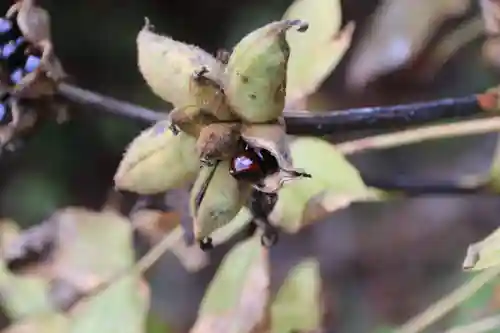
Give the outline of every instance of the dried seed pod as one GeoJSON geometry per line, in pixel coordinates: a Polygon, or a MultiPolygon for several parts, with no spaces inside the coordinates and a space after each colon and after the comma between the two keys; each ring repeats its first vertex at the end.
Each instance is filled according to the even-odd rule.
{"type": "Polygon", "coordinates": [[[182,43],[165,36],[159,35],[151,31],[151,26],[146,18],[146,23],[137,36],[138,66],[143,77],[154,93],[166,101],[172,103],[175,107],[180,108],[187,106],[196,106],[200,110],[205,110],[221,120],[229,120],[234,119],[221,88],[224,71],[224,65],[202,49],[195,46],[182,43]]]}
{"type": "Polygon", "coordinates": [[[235,113],[247,122],[260,123],[272,121],[280,117],[284,108],[286,91],[286,73],[290,50],[286,38],[286,31],[292,27],[297,27],[299,31],[307,30],[307,24],[299,20],[284,20],[271,23],[250,33],[236,45],[230,57],[226,69],[227,79],[225,90],[228,99],[235,113]]]}
{"type": "Polygon", "coordinates": [[[226,225],[235,217],[249,197],[251,193],[251,185],[243,182],[239,182],[229,174],[229,161],[221,161],[212,166],[205,166],[201,169],[197,179],[191,191],[190,209],[193,217],[195,239],[199,241],[203,240],[216,230],[226,225]]]}
{"type": "Polygon", "coordinates": [[[218,121],[216,117],[207,111],[199,108],[195,106],[186,106],[188,107],[177,108],[173,109],[169,114],[169,118],[172,125],[176,127],[182,131],[194,137],[198,137],[203,128],[208,125],[218,121]]]}
{"type": "Polygon", "coordinates": [[[219,160],[228,160],[233,156],[240,147],[240,133],[241,123],[213,123],[203,128],[200,133],[197,143],[197,148],[200,160],[210,163],[219,160]]]}
{"type": "Polygon", "coordinates": [[[196,139],[183,132],[176,135],[169,130],[170,121],[161,121],[143,132],[133,140],[125,153],[123,158],[114,177],[115,187],[120,190],[125,190],[142,194],[152,194],[166,191],[173,188],[182,186],[190,181],[194,180],[199,169],[199,162],[196,152],[196,139]]]}
{"type": "Polygon", "coordinates": [[[273,193],[279,190],[286,182],[305,177],[312,177],[302,170],[293,168],[293,163],[290,151],[289,142],[283,124],[275,123],[277,124],[263,124],[247,125],[243,127],[241,134],[243,140],[250,146],[254,148],[263,149],[270,153],[276,160],[278,167],[277,172],[267,175],[259,184],[255,184],[254,188],[260,191],[268,193],[273,193]]]}
{"type": "MultiPolygon", "coordinates": [[[[37,74],[45,73],[47,77],[56,82],[65,79],[66,75],[59,60],[55,55],[52,42],[51,29],[51,23],[50,14],[42,7],[35,5],[34,0],[20,0],[15,3],[8,11],[6,15],[9,18],[15,18],[17,24],[24,38],[34,47],[41,51],[40,65],[37,74]]],[[[28,85],[31,90],[32,81],[36,78],[35,73],[25,79],[19,85],[21,88],[28,85]]],[[[17,90],[21,90],[19,87],[17,90]]]]}

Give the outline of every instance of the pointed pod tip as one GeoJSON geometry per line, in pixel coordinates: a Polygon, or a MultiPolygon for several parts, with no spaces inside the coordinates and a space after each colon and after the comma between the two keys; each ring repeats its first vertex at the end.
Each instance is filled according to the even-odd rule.
{"type": "Polygon", "coordinates": [[[155,28],[154,27],[151,22],[149,18],[149,17],[145,16],[147,17],[144,17],[144,24],[142,30],[151,31],[155,28]]]}

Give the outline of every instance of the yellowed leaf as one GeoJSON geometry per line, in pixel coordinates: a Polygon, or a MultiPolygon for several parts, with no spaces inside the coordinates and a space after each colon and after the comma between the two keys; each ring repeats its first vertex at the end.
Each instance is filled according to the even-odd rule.
{"type": "Polygon", "coordinates": [[[200,307],[198,318],[190,333],[249,333],[258,327],[265,318],[269,293],[269,279],[268,251],[261,246],[259,237],[254,237],[237,245],[226,256],[210,285],[200,307]]]}
{"type": "Polygon", "coordinates": [[[69,324],[69,320],[65,316],[58,314],[52,313],[47,314],[41,314],[30,317],[16,323],[4,330],[2,330],[2,333],[66,333],[70,332],[69,324]]]}
{"type": "MultiPolygon", "coordinates": [[[[294,140],[290,146],[294,166],[302,169],[311,174],[311,178],[298,179],[285,185],[279,192],[278,200],[269,218],[275,224],[290,232],[297,232],[303,224],[308,222],[303,219],[310,220],[313,216],[317,217],[328,210],[320,199],[319,203],[320,211],[314,212],[315,199],[319,198],[327,192],[350,200],[368,195],[371,191],[363,182],[358,172],[333,145],[324,140],[310,137],[303,137],[294,140]]],[[[333,208],[329,206],[328,211],[333,208]]]]}
{"type": "Polygon", "coordinates": [[[271,306],[271,332],[276,333],[300,331],[308,332],[321,328],[323,311],[321,292],[322,287],[319,267],[319,263],[313,259],[309,259],[303,261],[293,268],[279,290],[277,295],[271,306]]]}
{"type": "MultiPolygon", "coordinates": [[[[11,319],[24,318],[35,313],[45,311],[52,311],[53,305],[48,295],[49,287],[49,281],[40,276],[18,276],[10,272],[7,268],[4,261],[0,261],[0,291],[2,307],[11,319]]],[[[2,220],[0,223],[0,243],[3,257],[5,251],[20,234],[19,227],[11,220],[2,220]]]]}
{"type": "Polygon", "coordinates": [[[468,248],[466,257],[464,260],[463,266],[464,270],[471,271],[475,271],[482,270],[496,266],[500,265],[500,228],[497,229],[483,240],[470,245],[468,248]]]}
{"type": "Polygon", "coordinates": [[[341,20],[341,5],[340,0],[296,0],[284,14],[283,19],[299,19],[309,23],[309,29],[302,35],[297,35],[292,32],[287,33],[287,40],[290,46],[291,50],[287,71],[287,79],[286,98],[287,104],[292,103],[315,92],[326,78],[330,75],[342,58],[350,45],[354,29],[354,23],[349,24],[340,32],[341,20]]]}

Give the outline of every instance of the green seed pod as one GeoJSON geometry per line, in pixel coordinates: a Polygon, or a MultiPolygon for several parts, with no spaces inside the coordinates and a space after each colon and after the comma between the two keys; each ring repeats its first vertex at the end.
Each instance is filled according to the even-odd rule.
{"type": "Polygon", "coordinates": [[[241,134],[242,139],[247,142],[250,146],[267,150],[276,160],[279,167],[278,171],[266,177],[260,185],[255,185],[254,188],[262,192],[271,193],[277,192],[285,183],[297,179],[311,176],[302,170],[293,168],[293,163],[290,150],[288,137],[287,137],[284,126],[279,123],[274,124],[262,124],[248,125],[243,127],[241,134]]]}
{"type": "Polygon", "coordinates": [[[188,106],[195,106],[198,110],[202,109],[222,120],[230,120],[235,118],[227,104],[225,96],[221,88],[224,71],[224,65],[218,61],[214,57],[198,47],[176,41],[166,36],[158,35],[151,31],[151,26],[146,18],[146,24],[139,33],[137,38],[138,66],[143,77],[154,93],[166,101],[171,103],[177,108],[182,108],[188,106]]]}
{"type": "Polygon", "coordinates": [[[123,158],[114,177],[115,187],[120,190],[125,190],[142,194],[152,194],[166,191],[173,188],[182,186],[189,182],[194,180],[199,169],[199,162],[196,151],[196,139],[183,132],[176,135],[169,130],[170,121],[161,121],[143,132],[133,140],[125,153],[123,158]]]}
{"type": "Polygon", "coordinates": [[[211,162],[213,161],[230,159],[240,147],[240,135],[241,123],[214,123],[207,126],[202,129],[198,138],[197,145],[197,149],[201,161],[211,162]]]}
{"type": "Polygon", "coordinates": [[[251,194],[251,185],[245,183],[239,182],[229,174],[229,161],[221,161],[212,166],[205,166],[201,169],[197,179],[191,191],[190,209],[193,217],[193,227],[195,238],[198,242],[208,236],[213,232],[229,223],[238,213],[251,194]]]}
{"type": "Polygon", "coordinates": [[[230,57],[226,69],[227,79],[225,90],[228,99],[235,113],[247,122],[262,123],[275,120],[281,116],[285,104],[287,63],[290,55],[290,50],[286,38],[286,31],[292,27],[297,26],[299,31],[305,31],[308,25],[298,20],[285,20],[271,23],[250,33],[236,45],[230,57]]]}

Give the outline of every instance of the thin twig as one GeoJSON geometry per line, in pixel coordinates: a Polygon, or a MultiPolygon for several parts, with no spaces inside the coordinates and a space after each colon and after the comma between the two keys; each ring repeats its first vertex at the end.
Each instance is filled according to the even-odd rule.
{"type": "MultiPolygon", "coordinates": [[[[401,105],[359,108],[313,113],[306,111],[288,111],[284,114],[288,134],[320,136],[336,132],[372,129],[393,129],[415,125],[420,125],[439,120],[468,118],[475,115],[483,114],[495,108],[498,94],[492,92],[456,98],[450,98],[420,103],[401,105]]],[[[154,111],[71,85],[63,83],[59,87],[60,94],[66,98],[77,103],[90,105],[111,113],[148,122],[155,122],[166,118],[166,114],[154,111]]]]}
{"type": "Polygon", "coordinates": [[[488,187],[489,183],[487,178],[479,177],[467,178],[458,180],[426,180],[402,178],[391,176],[385,179],[364,174],[361,174],[363,182],[368,186],[387,191],[403,191],[408,198],[408,196],[429,195],[427,194],[440,195],[456,194],[465,195],[475,195],[479,193],[488,193],[489,188],[488,187]]]}
{"type": "Polygon", "coordinates": [[[498,277],[500,274],[500,266],[496,266],[480,272],[471,279],[437,302],[399,328],[395,333],[417,333],[422,331],[436,322],[452,310],[461,304],[473,295],[486,284],[498,277]]]}
{"type": "Polygon", "coordinates": [[[492,118],[469,120],[448,124],[438,125],[434,125],[416,129],[410,129],[394,133],[378,135],[355,140],[336,145],[338,150],[345,154],[353,154],[369,150],[374,150],[392,148],[398,146],[407,145],[421,142],[431,140],[441,139],[467,135],[476,135],[491,132],[496,132],[500,131],[500,117],[490,117],[492,118]]]}
{"type": "Polygon", "coordinates": [[[451,328],[443,333],[479,333],[490,332],[493,330],[500,330],[500,315],[495,315],[497,316],[493,316],[479,320],[473,323],[457,327],[451,328]]]}
{"type": "Polygon", "coordinates": [[[166,114],[158,112],[129,103],[122,101],[87,90],[71,85],[65,83],[61,83],[58,88],[60,94],[66,98],[74,102],[85,105],[90,105],[113,114],[124,116],[133,119],[149,122],[155,122],[166,118],[166,114]]]}

